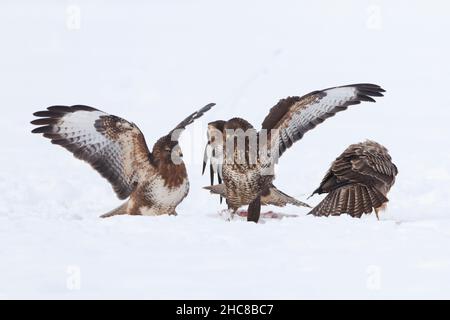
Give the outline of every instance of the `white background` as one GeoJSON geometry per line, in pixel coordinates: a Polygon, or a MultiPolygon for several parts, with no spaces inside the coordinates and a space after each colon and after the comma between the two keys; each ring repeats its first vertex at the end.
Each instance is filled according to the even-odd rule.
{"type": "MultiPolygon", "coordinates": [[[[0,298],[439,298],[450,298],[450,197],[449,108],[450,6],[447,1],[240,1],[1,1],[0,6],[0,153],[0,298]],[[390,195],[389,208],[379,223],[372,214],[359,220],[347,217],[323,218],[306,217],[306,208],[275,208],[277,212],[297,214],[299,218],[268,219],[257,225],[238,220],[226,223],[217,213],[225,207],[201,188],[210,181],[200,174],[206,122],[242,116],[258,127],[270,108],[281,98],[332,86],[369,81],[383,86],[387,92],[377,103],[357,105],[320,125],[281,157],[275,185],[303,201],[317,186],[332,160],[350,144],[370,138],[387,146],[400,172],[390,195]],[[109,185],[93,169],[31,132],[32,112],[57,104],[87,104],[137,123],[151,145],[185,117],[210,101],[218,105],[183,135],[182,144],[191,182],[190,196],[178,207],[179,217],[120,217],[103,221],[97,217],[120,204],[109,185]]],[[[316,196],[308,201],[315,206],[322,197],[316,196]]]]}

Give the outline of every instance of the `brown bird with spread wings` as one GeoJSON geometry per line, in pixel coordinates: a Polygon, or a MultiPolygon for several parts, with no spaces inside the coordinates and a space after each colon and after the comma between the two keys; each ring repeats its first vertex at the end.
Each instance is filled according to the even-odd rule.
{"type": "Polygon", "coordinates": [[[187,117],[167,135],[162,137],[155,143],[151,153],[148,148],[143,134],[135,124],[91,107],[81,105],[71,106],[53,106],[44,111],[33,113],[38,118],[30,123],[39,126],[31,132],[42,135],[54,144],[62,146],[72,153],[77,158],[87,162],[106,179],[110,182],[119,199],[128,201],[118,208],[102,216],[107,217],[118,215],[176,215],[176,208],[189,193],[189,182],[178,141],[179,136],[184,129],[212,108],[215,104],[209,104],[187,117]]]}
{"type": "Polygon", "coordinates": [[[302,97],[295,96],[280,100],[278,104],[272,108],[262,124],[262,130],[257,132],[255,128],[245,120],[240,118],[234,118],[228,121],[221,120],[210,123],[208,130],[208,145],[211,152],[205,152],[204,169],[208,159],[208,153],[211,153],[211,176],[216,172],[224,183],[206,188],[212,192],[219,194],[226,199],[229,210],[232,216],[241,206],[248,205],[248,221],[258,222],[260,214],[261,205],[265,196],[274,188],[272,183],[274,179],[273,168],[281,155],[307,132],[338,112],[345,110],[350,106],[359,104],[363,101],[376,102],[372,97],[382,97],[384,91],[380,86],[372,84],[354,84],[312,92],[302,97]],[[249,147],[252,139],[246,136],[243,148],[236,147],[236,134],[231,133],[238,131],[251,133],[247,136],[256,135],[258,153],[255,161],[249,161],[252,157],[249,147]],[[267,150],[268,157],[260,157],[260,150],[267,150]],[[232,152],[229,152],[229,146],[233,146],[232,152]],[[263,134],[267,135],[265,139],[261,139],[263,134]],[[222,143],[216,141],[221,139],[222,143]]]}
{"type": "Polygon", "coordinates": [[[395,182],[395,178],[398,173],[398,169],[393,163],[387,149],[379,143],[368,140],[369,141],[351,145],[332,163],[331,167],[320,184],[319,188],[315,190],[313,194],[318,194],[329,193],[309,214],[317,216],[325,216],[346,214],[360,218],[364,213],[369,215],[374,209],[379,220],[379,212],[385,208],[388,201],[387,194],[395,182]]]}

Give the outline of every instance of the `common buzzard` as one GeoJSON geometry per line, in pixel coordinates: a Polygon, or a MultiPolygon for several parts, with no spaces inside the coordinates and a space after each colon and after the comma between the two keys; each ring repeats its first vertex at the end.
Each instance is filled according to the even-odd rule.
{"type": "Polygon", "coordinates": [[[233,215],[242,205],[249,205],[248,212],[248,221],[258,222],[260,214],[260,209],[263,197],[273,187],[272,183],[274,179],[273,168],[281,155],[307,132],[338,112],[345,110],[350,106],[359,104],[363,101],[376,102],[372,97],[382,97],[384,91],[380,86],[372,84],[354,84],[312,92],[302,97],[295,96],[282,99],[272,108],[262,124],[262,131],[258,131],[248,122],[241,118],[236,118],[226,121],[220,120],[210,123],[208,130],[208,141],[207,150],[211,150],[205,154],[204,169],[208,159],[208,153],[211,160],[210,170],[213,177],[215,172],[223,182],[225,190],[219,194],[226,198],[229,211],[233,215]],[[251,153],[249,149],[252,130],[257,138],[257,156],[256,161],[251,161],[251,153]],[[250,133],[245,135],[245,148],[236,147],[236,135],[229,135],[234,131],[250,133]],[[260,150],[267,150],[269,157],[260,158],[260,150]],[[229,152],[228,147],[234,145],[233,152],[229,152]],[[264,132],[266,139],[261,139],[264,132]],[[222,142],[216,141],[219,136],[222,142]],[[231,138],[232,143],[228,144],[231,138]]]}
{"type": "Polygon", "coordinates": [[[395,178],[398,173],[398,169],[393,163],[387,149],[379,143],[368,140],[361,143],[351,145],[332,163],[331,167],[320,184],[319,188],[315,190],[313,194],[318,194],[329,193],[309,214],[317,216],[324,216],[348,214],[354,217],[361,217],[363,213],[368,214],[374,210],[378,219],[380,210],[384,209],[388,201],[387,194],[395,182],[395,178]]]}
{"type": "Polygon", "coordinates": [[[178,141],[179,135],[185,128],[212,108],[215,104],[208,104],[185,119],[171,131],[156,142],[151,153],[148,148],[144,136],[138,127],[133,123],[88,106],[79,105],[71,106],[53,106],[44,111],[37,112],[33,115],[39,118],[30,123],[39,126],[31,132],[42,135],[54,144],[59,145],[71,152],[77,158],[87,162],[106,179],[110,182],[119,199],[128,201],[116,209],[102,216],[107,217],[118,215],[161,215],[165,214],[176,215],[176,208],[188,194],[189,188],[189,182],[178,141]]]}

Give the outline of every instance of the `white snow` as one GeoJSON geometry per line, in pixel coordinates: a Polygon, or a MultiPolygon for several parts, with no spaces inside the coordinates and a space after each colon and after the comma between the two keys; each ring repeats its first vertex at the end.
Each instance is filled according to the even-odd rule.
{"type": "MultiPolygon", "coordinates": [[[[450,30],[448,1],[244,1],[230,0],[219,3],[205,0],[135,2],[73,0],[69,1],[2,1],[0,5],[0,97],[1,107],[0,208],[0,298],[267,298],[450,298],[450,183],[449,120],[450,44],[444,39],[450,30]],[[377,103],[356,105],[321,124],[281,157],[275,184],[283,191],[304,200],[318,185],[332,160],[350,144],[370,138],[387,146],[400,172],[390,195],[389,209],[378,223],[373,215],[359,220],[347,217],[313,218],[302,208],[266,208],[300,217],[264,221],[257,225],[237,219],[227,223],[217,213],[226,207],[201,187],[209,184],[209,176],[200,176],[207,122],[240,115],[258,127],[273,104],[287,95],[303,95],[313,90],[361,82],[373,82],[388,90],[377,103]],[[184,133],[181,143],[190,178],[190,196],[177,208],[178,217],[119,217],[102,221],[98,216],[120,205],[109,185],[91,168],[43,138],[30,133],[32,113],[51,105],[87,104],[137,123],[150,146],[188,115],[210,101],[218,105],[184,133]]],[[[314,205],[322,198],[317,196],[308,201],[314,205]]]]}

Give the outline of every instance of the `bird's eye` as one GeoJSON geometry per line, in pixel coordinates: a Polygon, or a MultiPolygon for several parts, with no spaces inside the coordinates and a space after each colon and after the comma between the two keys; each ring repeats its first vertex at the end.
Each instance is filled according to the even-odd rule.
{"type": "Polygon", "coordinates": [[[166,147],[165,150],[166,152],[170,152],[171,150],[171,148],[170,147],[166,147]]]}

